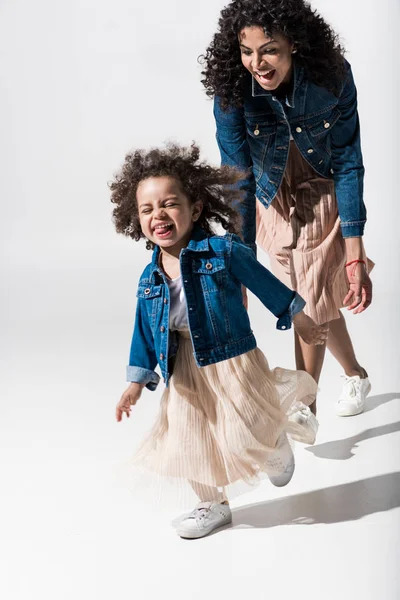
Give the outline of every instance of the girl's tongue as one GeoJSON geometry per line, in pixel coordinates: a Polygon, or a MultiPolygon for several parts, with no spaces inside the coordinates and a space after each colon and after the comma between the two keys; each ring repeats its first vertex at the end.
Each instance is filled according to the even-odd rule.
{"type": "Polygon", "coordinates": [[[168,238],[171,234],[173,228],[173,224],[169,224],[161,227],[158,227],[154,230],[155,234],[158,238],[163,239],[168,238]]]}

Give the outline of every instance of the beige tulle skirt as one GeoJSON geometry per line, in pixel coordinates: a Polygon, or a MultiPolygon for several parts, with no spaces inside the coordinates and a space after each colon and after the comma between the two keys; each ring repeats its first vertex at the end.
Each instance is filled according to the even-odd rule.
{"type": "Polygon", "coordinates": [[[151,487],[152,495],[164,499],[167,487],[171,493],[171,482],[180,497],[187,501],[190,496],[204,500],[217,500],[220,496],[229,499],[257,484],[263,475],[276,474],[276,468],[273,460],[269,460],[281,433],[302,434],[302,426],[289,420],[289,416],[299,407],[298,402],[308,405],[314,402],[317,386],[313,378],[305,372],[276,368],[271,371],[263,353],[257,348],[239,356],[208,366],[200,368],[195,363],[189,332],[180,332],[180,344],[170,384],[163,393],[159,415],[153,427],[138,449],[133,460],[142,481],[151,487]]]}
{"type": "MultiPolygon", "coordinates": [[[[269,254],[271,269],[278,278],[290,288],[298,292],[306,301],[305,311],[318,325],[338,318],[349,288],[345,269],[346,257],[345,243],[341,231],[333,179],[326,179],[318,175],[302,156],[294,141],[291,141],[289,156],[281,186],[271,205],[267,209],[257,201],[257,244],[269,254]]],[[[368,273],[372,270],[374,263],[364,256],[368,273]]]]}

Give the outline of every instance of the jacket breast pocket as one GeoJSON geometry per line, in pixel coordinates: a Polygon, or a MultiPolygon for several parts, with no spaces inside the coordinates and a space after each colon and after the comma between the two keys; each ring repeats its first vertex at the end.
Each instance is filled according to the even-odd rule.
{"type": "Polygon", "coordinates": [[[336,123],[340,116],[340,112],[336,107],[319,115],[313,117],[306,121],[305,125],[310,135],[314,138],[320,138],[328,135],[336,123]]]}
{"type": "Polygon", "coordinates": [[[220,292],[224,288],[226,277],[226,267],[224,259],[220,258],[216,258],[195,258],[192,262],[192,271],[194,278],[197,278],[204,292],[212,293],[213,292],[220,292]]]}
{"type": "Polygon", "coordinates": [[[264,164],[268,150],[270,149],[272,141],[276,132],[276,118],[272,115],[263,113],[259,114],[253,113],[245,115],[246,127],[246,133],[252,159],[255,177],[257,182],[261,178],[264,170],[264,164]]]}
{"type": "Polygon", "coordinates": [[[162,296],[162,285],[144,284],[140,284],[137,293],[137,297],[145,300],[145,304],[151,326],[153,327],[156,319],[157,314],[160,312],[162,303],[161,304],[162,296]]]}

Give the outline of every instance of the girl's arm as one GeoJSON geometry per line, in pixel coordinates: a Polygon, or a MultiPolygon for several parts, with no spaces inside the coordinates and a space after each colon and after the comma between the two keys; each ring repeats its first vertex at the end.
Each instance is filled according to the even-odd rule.
{"type": "Polygon", "coordinates": [[[242,234],[244,242],[250,245],[256,254],[256,211],[255,182],[252,165],[252,160],[246,134],[243,108],[229,108],[225,111],[221,107],[219,98],[217,96],[214,101],[214,114],[216,125],[216,137],[221,156],[221,164],[236,168],[247,173],[246,178],[237,183],[235,187],[243,192],[243,200],[238,207],[242,218],[242,234]]]}
{"type": "Polygon", "coordinates": [[[134,382],[144,385],[151,390],[155,390],[161,377],[154,371],[157,365],[157,360],[154,345],[154,340],[148,318],[147,308],[142,304],[146,301],[139,297],[137,301],[135,324],[132,338],[129,362],[127,369],[127,381],[134,382]]]}
{"type": "Polygon", "coordinates": [[[258,261],[250,248],[242,242],[238,236],[232,234],[231,238],[232,242],[230,256],[230,271],[243,285],[254,293],[266,307],[271,312],[278,318],[277,329],[290,329],[293,317],[303,309],[306,303],[297,292],[292,291],[278,279],[266,268],[258,261]]]}

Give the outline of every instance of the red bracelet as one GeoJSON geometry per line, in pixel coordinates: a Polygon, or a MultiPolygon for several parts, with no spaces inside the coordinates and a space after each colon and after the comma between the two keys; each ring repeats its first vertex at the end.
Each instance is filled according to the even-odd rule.
{"type": "Polygon", "coordinates": [[[364,260],[360,260],[356,259],[356,260],[351,261],[346,264],[345,267],[347,267],[355,263],[361,263],[365,265],[365,261],[364,260]]]}

